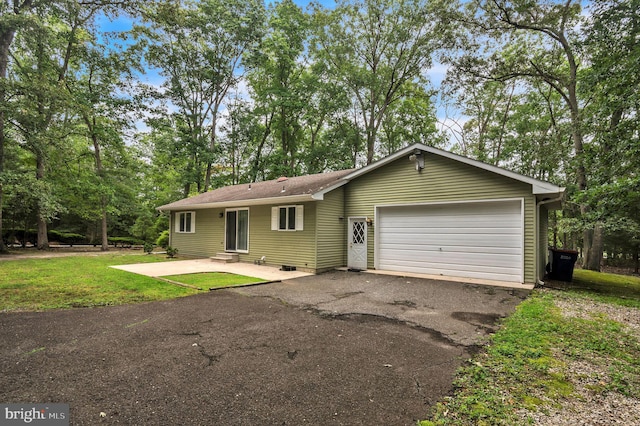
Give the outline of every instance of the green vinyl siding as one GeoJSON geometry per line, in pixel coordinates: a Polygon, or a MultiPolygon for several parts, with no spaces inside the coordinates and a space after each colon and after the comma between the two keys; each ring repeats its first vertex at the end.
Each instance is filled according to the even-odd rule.
{"type": "Polygon", "coordinates": [[[321,271],[327,270],[346,265],[346,225],[347,221],[344,217],[344,187],[340,187],[324,195],[324,200],[317,203],[317,226],[316,230],[317,252],[317,270],[321,271]]]}
{"type": "MultiPolygon", "coordinates": [[[[404,157],[359,177],[350,182],[345,189],[345,217],[364,216],[374,219],[376,205],[422,203],[476,200],[495,200],[513,198],[523,198],[525,215],[524,246],[525,282],[530,283],[535,281],[535,228],[534,224],[535,212],[535,197],[531,193],[531,185],[434,154],[425,154],[425,168],[419,173],[415,168],[414,163],[404,157]]],[[[368,268],[374,268],[375,222],[368,230],[368,268]]]]}
{"type": "Polygon", "coordinates": [[[178,212],[172,212],[171,229],[171,245],[179,250],[178,254],[188,256],[205,257],[212,256],[216,253],[222,250],[224,242],[224,218],[220,218],[219,214],[225,210],[222,209],[204,209],[200,210],[195,210],[195,233],[180,233],[175,231],[175,222],[178,212]]]}
{"type": "MultiPolygon", "coordinates": [[[[246,262],[253,262],[265,255],[267,264],[274,266],[289,265],[302,269],[316,269],[315,255],[316,217],[316,202],[302,203],[304,207],[304,229],[300,231],[271,231],[271,205],[249,207],[249,224],[248,253],[238,253],[241,261],[246,262]]],[[[219,215],[224,213],[226,209],[204,209],[196,210],[195,233],[181,233],[175,232],[175,222],[176,212],[172,212],[171,245],[179,250],[180,255],[200,257],[211,257],[220,252],[224,252],[225,230],[225,219],[219,215]]]]}
{"type": "Polygon", "coordinates": [[[304,209],[303,230],[299,231],[290,230],[276,231],[271,230],[271,208],[278,205],[250,206],[249,233],[249,254],[240,253],[240,260],[244,262],[253,262],[265,255],[267,265],[278,266],[284,265],[295,266],[300,269],[316,269],[315,252],[316,218],[316,202],[302,203],[304,209]]]}

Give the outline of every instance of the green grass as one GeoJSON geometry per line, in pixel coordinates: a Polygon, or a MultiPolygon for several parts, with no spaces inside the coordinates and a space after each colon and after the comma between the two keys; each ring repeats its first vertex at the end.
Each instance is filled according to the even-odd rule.
{"type": "Polygon", "coordinates": [[[533,424],[532,420],[524,420],[514,413],[518,410],[538,411],[555,405],[560,407],[564,400],[575,395],[574,385],[567,375],[567,363],[574,361],[586,361],[609,371],[610,380],[593,391],[602,392],[616,392],[636,398],[640,397],[640,342],[626,327],[602,314],[595,314],[587,319],[563,316],[557,305],[562,299],[590,300],[633,307],[640,307],[639,282],[636,278],[582,271],[575,271],[573,289],[566,291],[535,290],[529,298],[518,306],[514,314],[504,320],[501,328],[492,338],[485,351],[477,355],[459,370],[454,383],[455,393],[437,404],[428,420],[421,422],[421,426],[436,425],[506,425],[533,424]]]}
{"type": "Polygon", "coordinates": [[[59,257],[41,259],[37,258],[28,258],[17,260],[0,261],[0,311],[36,311],[60,308],[85,307],[114,305],[169,299],[197,293],[197,291],[164,282],[151,278],[108,267],[112,265],[166,261],[162,256],[108,254],[108,255],[59,257]]]}
{"type": "Polygon", "coordinates": [[[640,307],[640,277],[597,272],[588,270],[576,269],[573,276],[573,281],[569,287],[572,291],[607,303],[611,303],[625,306],[640,307]]]}
{"type": "Polygon", "coordinates": [[[253,283],[264,282],[263,279],[252,277],[227,273],[190,273],[192,274],[187,274],[167,276],[162,277],[170,280],[203,288],[214,288],[229,287],[253,283]]]}

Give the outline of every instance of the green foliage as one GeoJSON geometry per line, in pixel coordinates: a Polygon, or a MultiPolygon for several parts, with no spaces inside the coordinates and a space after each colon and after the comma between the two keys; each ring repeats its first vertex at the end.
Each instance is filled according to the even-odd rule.
{"type": "Polygon", "coordinates": [[[441,46],[443,33],[438,25],[442,22],[433,15],[437,8],[434,4],[421,0],[392,1],[388,0],[347,0],[338,2],[335,9],[331,11],[316,7],[317,31],[314,38],[314,47],[333,79],[349,91],[355,109],[358,115],[358,123],[364,127],[367,165],[372,162],[376,153],[377,135],[383,120],[388,117],[388,110],[393,104],[406,97],[410,100],[413,83],[424,84],[422,72],[431,66],[432,53],[441,46]]]}
{"type": "Polygon", "coordinates": [[[120,246],[121,247],[130,247],[136,245],[140,245],[144,244],[144,241],[134,237],[108,237],[109,244],[113,244],[116,247],[120,246]]]}
{"type": "Polygon", "coordinates": [[[150,254],[153,252],[154,246],[153,244],[149,242],[145,242],[143,246],[143,249],[146,254],[150,254]]]}
{"type": "Polygon", "coordinates": [[[77,244],[87,244],[88,242],[86,236],[79,234],[54,230],[48,230],[48,237],[50,241],[55,241],[64,244],[72,245],[77,244]]]}
{"type": "MultiPolygon", "coordinates": [[[[185,188],[185,197],[190,192],[189,187],[195,183],[199,192],[208,189],[214,164],[218,158],[216,143],[218,114],[226,102],[229,90],[237,84],[243,57],[260,39],[264,14],[264,4],[259,1],[217,0],[178,4],[166,2],[150,4],[145,11],[146,24],[134,27],[133,35],[139,40],[138,48],[144,51],[146,60],[152,65],[159,68],[166,79],[165,90],[155,93],[155,97],[170,101],[178,110],[171,115],[174,139],[168,140],[170,149],[183,152],[178,158],[182,183],[185,188]]],[[[164,111],[165,118],[170,115],[164,111]]]]}
{"type": "Polygon", "coordinates": [[[170,234],[169,230],[164,230],[156,240],[156,245],[157,245],[165,249],[168,247],[170,234]]]}
{"type": "Polygon", "coordinates": [[[139,239],[144,241],[151,240],[155,240],[158,236],[155,231],[155,219],[149,211],[150,210],[146,210],[140,213],[130,231],[133,236],[139,239]]]}
{"type": "Polygon", "coordinates": [[[170,258],[174,258],[177,254],[179,250],[170,246],[167,246],[166,251],[167,257],[170,258]]]}
{"type": "Polygon", "coordinates": [[[19,244],[24,245],[28,243],[35,245],[37,241],[37,230],[33,229],[24,230],[22,229],[10,229],[4,228],[2,237],[6,244],[13,244],[17,241],[19,244]]]}

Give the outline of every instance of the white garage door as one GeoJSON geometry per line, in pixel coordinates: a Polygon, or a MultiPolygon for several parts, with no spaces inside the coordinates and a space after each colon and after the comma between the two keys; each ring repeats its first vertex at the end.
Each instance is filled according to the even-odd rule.
{"type": "Polygon", "coordinates": [[[387,207],[378,207],[377,269],[396,271],[523,283],[523,220],[521,199],[509,201],[387,207]]]}

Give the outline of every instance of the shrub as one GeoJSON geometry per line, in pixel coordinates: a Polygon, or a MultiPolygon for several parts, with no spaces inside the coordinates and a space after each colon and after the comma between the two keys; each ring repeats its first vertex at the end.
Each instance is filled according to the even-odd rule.
{"type": "Polygon", "coordinates": [[[154,245],[153,244],[149,242],[145,242],[144,245],[143,249],[145,253],[150,254],[153,250],[154,249],[154,245]]]}
{"type": "Polygon", "coordinates": [[[109,243],[109,244],[113,244],[117,248],[119,244],[122,247],[130,247],[134,245],[139,245],[144,243],[140,240],[132,237],[111,237],[108,239],[109,243]]]}
{"type": "Polygon", "coordinates": [[[179,250],[170,246],[169,245],[166,249],[167,257],[170,258],[174,258],[176,254],[177,254],[179,250]]]}
{"type": "Polygon", "coordinates": [[[56,241],[62,244],[66,244],[70,245],[87,243],[87,239],[84,235],[68,232],[53,230],[48,230],[48,237],[50,241],[56,241]]]}
{"type": "Polygon", "coordinates": [[[4,229],[2,237],[6,244],[12,244],[17,241],[24,246],[26,243],[30,243],[34,245],[37,243],[37,230],[31,229],[27,230],[19,229],[4,229]]]}
{"type": "Polygon", "coordinates": [[[169,232],[168,230],[164,230],[157,239],[156,241],[156,245],[161,247],[165,249],[169,246],[169,232]]]}

